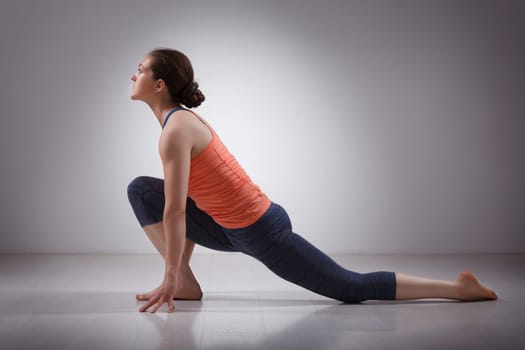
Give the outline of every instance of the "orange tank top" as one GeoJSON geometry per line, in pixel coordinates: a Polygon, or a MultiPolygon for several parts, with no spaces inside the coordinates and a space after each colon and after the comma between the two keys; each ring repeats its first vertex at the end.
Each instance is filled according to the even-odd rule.
{"type": "Polygon", "coordinates": [[[241,228],[251,225],[260,218],[271,205],[271,201],[251,179],[222,142],[213,128],[209,127],[212,134],[212,139],[205,149],[191,159],[188,196],[193,199],[198,207],[209,215],[220,225],[226,228],[241,228]]]}

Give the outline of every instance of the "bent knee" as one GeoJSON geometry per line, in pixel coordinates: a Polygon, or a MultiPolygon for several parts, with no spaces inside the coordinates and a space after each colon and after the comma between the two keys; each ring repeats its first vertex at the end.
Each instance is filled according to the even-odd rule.
{"type": "Polygon", "coordinates": [[[164,184],[162,179],[152,177],[148,176],[137,176],[128,184],[127,189],[127,194],[134,193],[141,193],[145,191],[163,191],[163,186],[164,184]]]}
{"type": "Polygon", "coordinates": [[[135,178],[128,184],[127,189],[127,191],[128,193],[134,191],[138,190],[136,189],[141,189],[147,186],[147,183],[146,176],[139,176],[135,178]]]}

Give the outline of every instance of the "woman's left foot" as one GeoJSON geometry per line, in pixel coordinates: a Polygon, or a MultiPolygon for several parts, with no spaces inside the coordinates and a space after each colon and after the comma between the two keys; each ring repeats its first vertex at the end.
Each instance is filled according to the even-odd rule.
{"type": "Polygon", "coordinates": [[[181,267],[181,274],[179,283],[177,285],[177,289],[174,296],[173,300],[201,300],[203,295],[201,288],[191,270],[186,264],[181,267]]]}
{"type": "Polygon", "coordinates": [[[459,299],[463,301],[490,300],[495,300],[498,298],[495,292],[481,285],[471,272],[465,271],[460,273],[456,280],[458,287],[459,299]]]}
{"type": "Polygon", "coordinates": [[[173,299],[176,300],[201,300],[203,295],[203,294],[199,285],[194,285],[186,283],[179,287],[176,292],[173,299]]]}

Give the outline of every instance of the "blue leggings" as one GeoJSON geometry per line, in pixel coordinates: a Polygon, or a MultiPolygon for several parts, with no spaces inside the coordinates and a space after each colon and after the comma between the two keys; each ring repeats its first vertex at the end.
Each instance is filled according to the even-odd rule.
{"type": "MultiPolygon", "coordinates": [[[[284,208],[274,201],[264,215],[250,226],[238,229],[230,229],[220,226],[207,214],[198,208],[193,200],[188,197],[186,211],[186,238],[198,244],[214,250],[244,253],[260,261],[273,272],[284,279],[318,294],[347,303],[358,303],[369,299],[382,300],[395,300],[396,280],[394,272],[382,271],[367,273],[358,273],[345,269],[302,237],[292,231],[290,218],[284,208]]],[[[129,200],[137,219],[142,227],[162,221],[164,205],[164,180],[146,176],[140,176],[131,181],[127,190],[129,200]]]]}

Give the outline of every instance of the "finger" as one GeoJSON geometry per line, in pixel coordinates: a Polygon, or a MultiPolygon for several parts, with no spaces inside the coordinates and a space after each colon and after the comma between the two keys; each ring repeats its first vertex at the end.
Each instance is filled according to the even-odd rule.
{"type": "Polygon", "coordinates": [[[144,312],[148,310],[147,309],[151,306],[148,304],[143,306],[139,309],[140,312],[144,312]]]}
{"type": "Polygon", "coordinates": [[[165,301],[165,297],[167,296],[163,295],[160,298],[152,311],[152,313],[154,313],[165,303],[163,302],[168,302],[166,301],[165,301]]]}
{"type": "Polygon", "coordinates": [[[137,294],[136,298],[141,301],[145,300],[149,300],[151,297],[153,293],[154,292],[148,292],[150,293],[141,294],[137,294]]]}
{"type": "Polygon", "coordinates": [[[140,309],[141,312],[143,312],[147,310],[147,309],[158,301],[160,297],[152,297],[147,304],[140,309]]]}
{"type": "Polygon", "coordinates": [[[159,288],[155,288],[155,289],[150,292],[149,292],[142,294],[137,294],[138,296],[137,300],[150,300],[154,295],[159,293],[159,288]]]}
{"type": "Polygon", "coordinates": [[[159,288],[157,288],[152,291],[142,294],[136,294],[137,300],[149,300],[157,291],[158,293],[159,288]]]}
{"type": "Polygon", "coordinates": [[[174,311],[174,305],[173,300],[171,297],[168,302],[168,312],[170,313],[174,311]]]}
{"type": "Polygon", "coordinates": [[[151,313],[155,313],[160,307],[163,303],[163,302],[159,300],[159,303],[158,301],[152,310],[151,313]]]}

